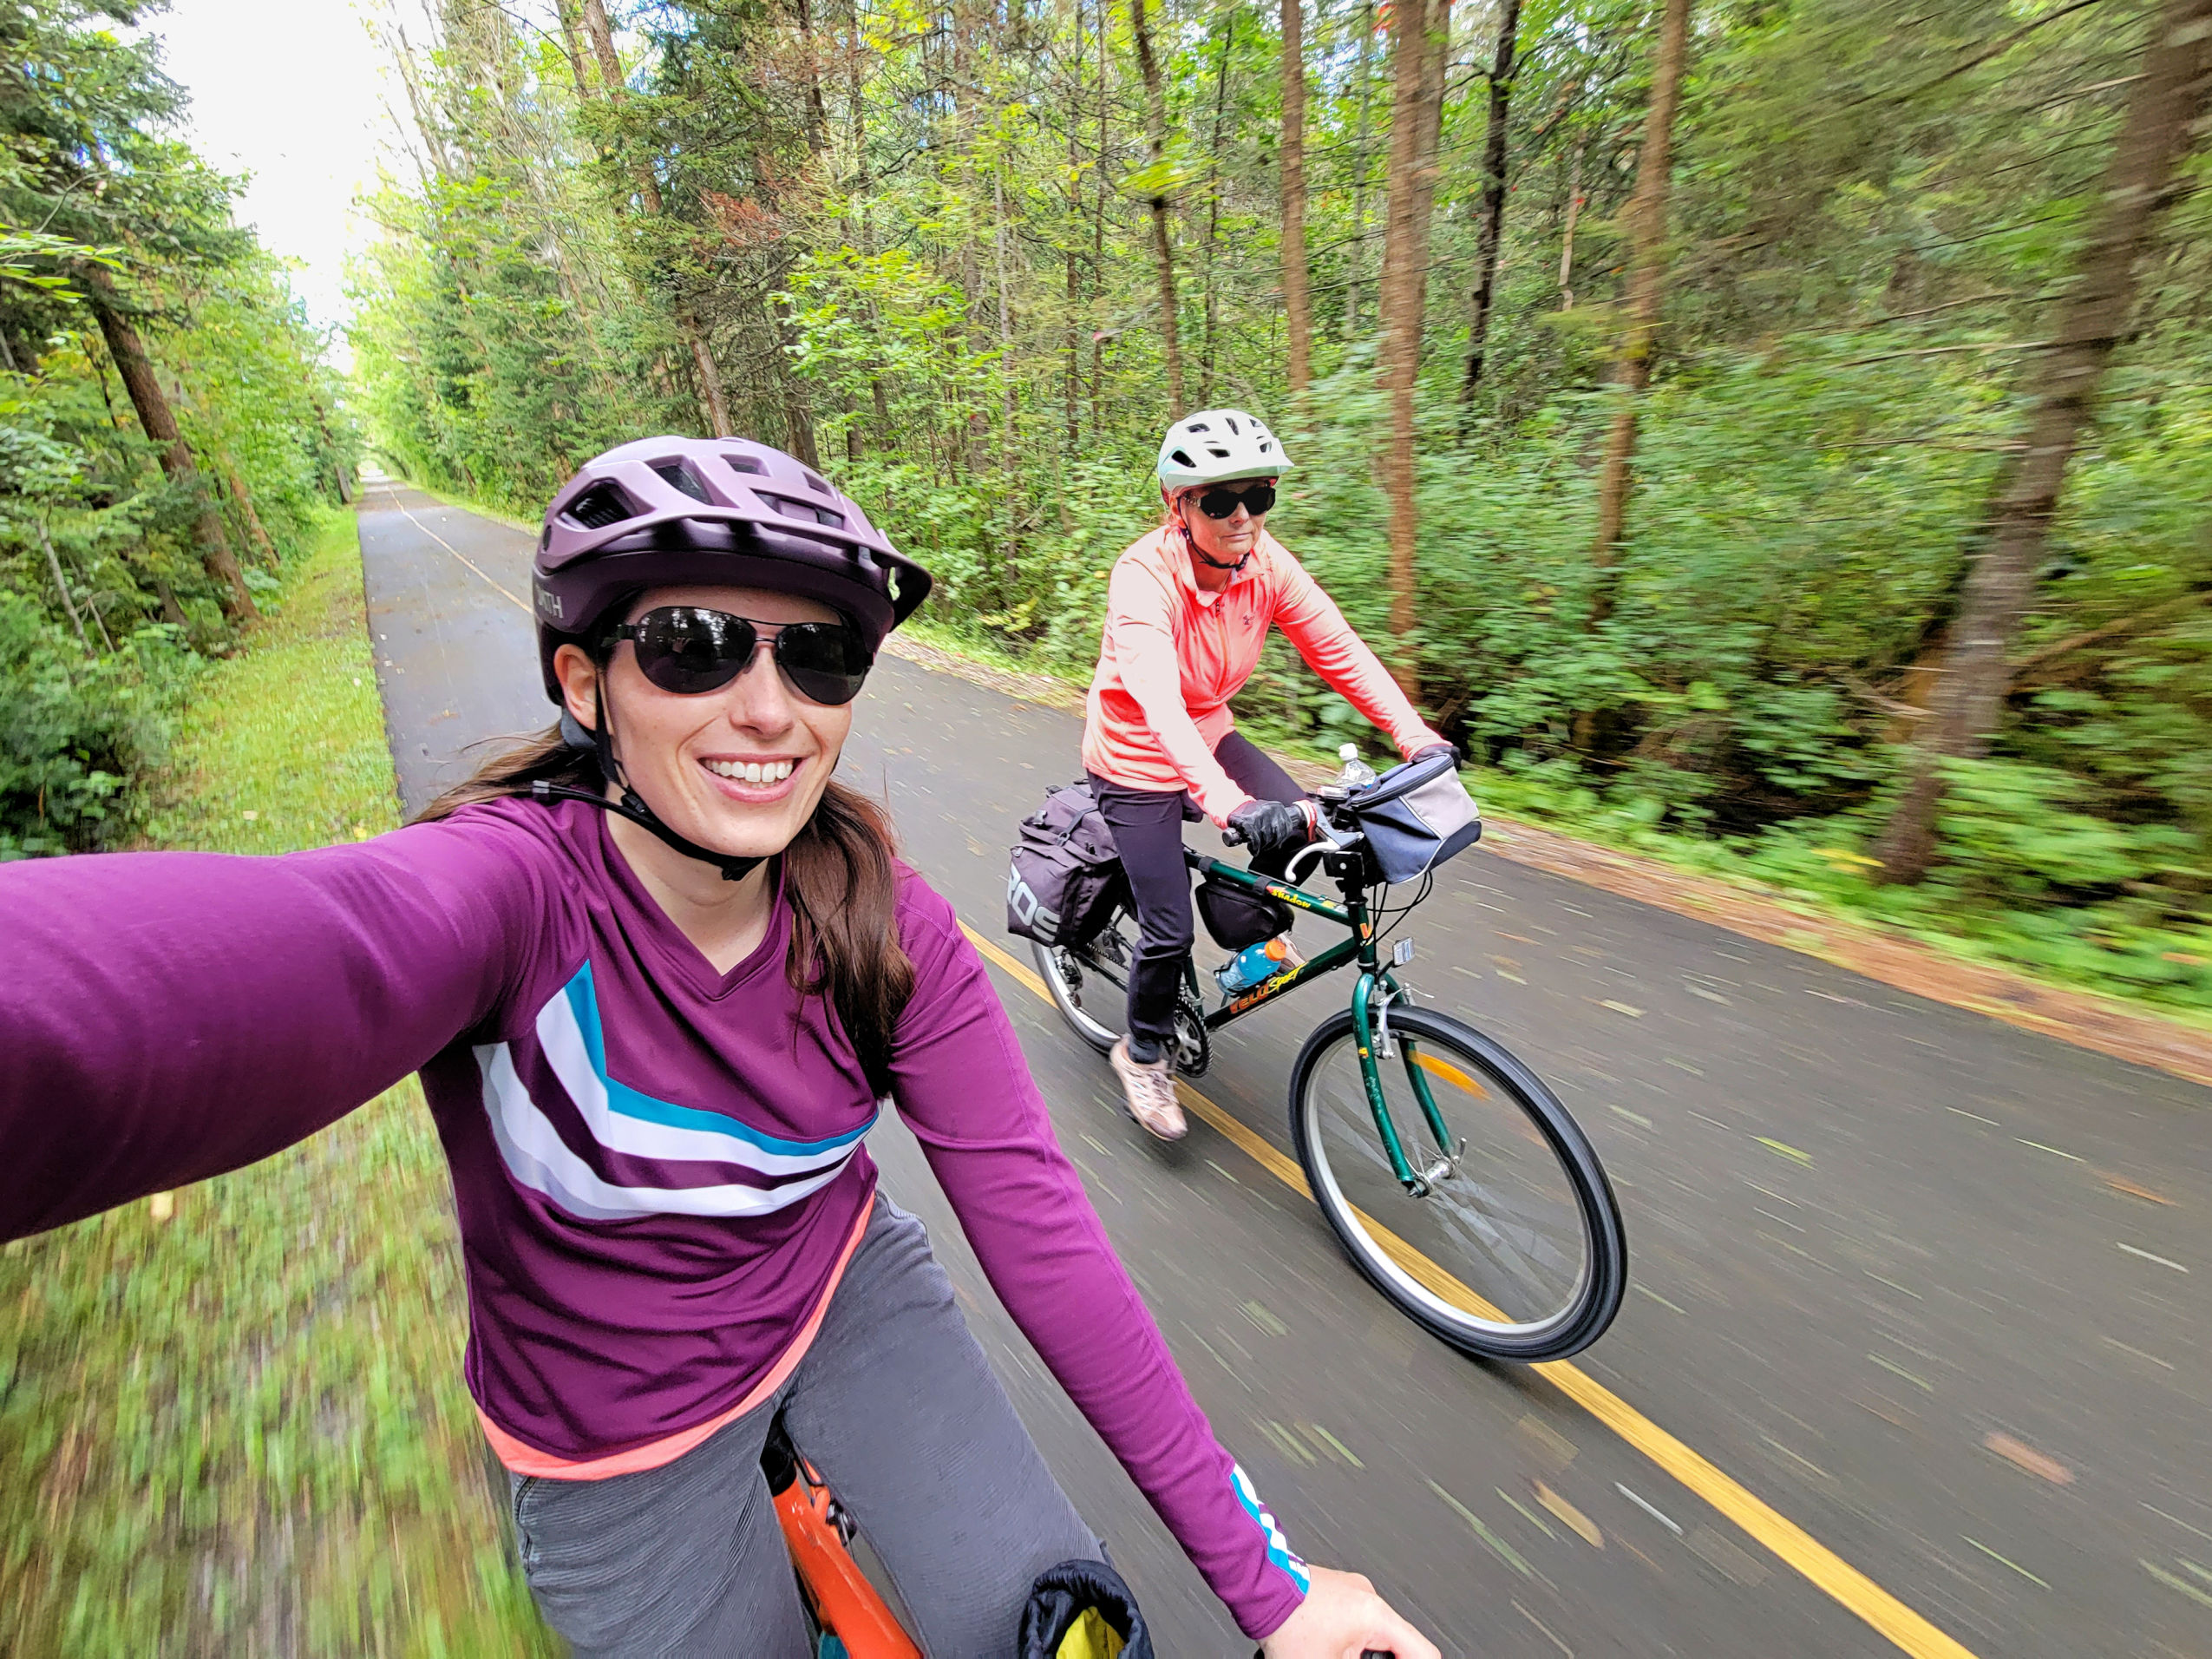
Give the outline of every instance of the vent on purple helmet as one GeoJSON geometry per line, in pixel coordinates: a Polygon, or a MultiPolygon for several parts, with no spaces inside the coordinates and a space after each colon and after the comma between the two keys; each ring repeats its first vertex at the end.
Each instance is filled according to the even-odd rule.
{"type": "Polygon", "coordinates": [[[764,464],[757,458],[749,456],[732,454],[725,454],[723,458],[734,470],[749,474],[764,475],[766,471],[764,464]]]}
{"type": "Polygon", "coordinates": [[[809,503],[759,491],[762,499],[780,514],[795,519],[808,520],[841,529],[847,528],[847,521],[841,515],[809,503]]]}
{"type": "Polygon", "coordinates": [[[690,469],[677,460],[651,463],[651,470],[673,487],[689,497],[704,503],[710,502],[711,499],[704,484],[690,469]]]}
{"type": "Polygon", "coordinates": [[[835,492],[827,481],[812,471],[801,468],[802,475],[810,488],[821,494],[834,496],[835,492]]]}
{"type": "Polygon", "coordinates": [[[627,496],[612,482],[602,482],[584,491],[566,508],[566,515],[585,528],[602,529],[638,515],[627,496]]]}

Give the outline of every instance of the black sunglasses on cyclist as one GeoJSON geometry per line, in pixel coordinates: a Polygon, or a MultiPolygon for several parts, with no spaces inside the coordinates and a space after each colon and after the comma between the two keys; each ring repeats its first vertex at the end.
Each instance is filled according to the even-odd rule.
{"type": "Polygon", "coordinates": [[[1273,481],[1263,481],[1240,492],[1220,486],[1211,487],[1197,498],[1197,506],[1210,520],[1222,520],[1232,517],[1240,504],[1256,519],[1271,510],[1277,498],[1273,481]]]}
{"type": "Polygon", "coordinates": [[[632,640],[639,669],[658,688],[678,695],[699,695],[719,690],[738,678],[749,667],[763,637],[769,639],[778,671],[794,692],[816,704],[838,706],[850,703],[860,692],[873,660],[856,630],[843,622],[762,623],[704,607],[659,607],[612,631],[611,640],[632,640]]]}

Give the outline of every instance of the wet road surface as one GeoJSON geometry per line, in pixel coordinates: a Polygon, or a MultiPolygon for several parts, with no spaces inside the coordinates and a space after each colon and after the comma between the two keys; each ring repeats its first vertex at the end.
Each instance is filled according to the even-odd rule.
{"type": "MultiPolygon", "coordinates": [[[[2212,1317],[2212,1092],[1477,851],[1454,862],[1410,927],[1420,948],[1409,982],[1512,1046],[1556,1088],[1607,1159],[1627,1220],[1633,1289],[1615,1328],[1566,1375],[1467,1361],[1408,1326],[1343,1262],[1318,1213],[1250,1151],[1201,1122],[1179,1147],[1155,1144],[1118,1111],[1111,1074],[1014,973],[993,972],[1066,1145],[1214,1425],[1309,1559],[1361,1568],[1454,1654],[1499,1656],[2212,1656],[2212,1421],[2201,1363],[2212,1317]]],[[[360,521],[373,642],[402,795],[410,810],[468,770],[468,744],[546,725],[527,609],[529,535],[386,484],[366,494],[360,521]]],[[[860,703],[841,775],[892,804],[908,856],[983,937],[1026,964],[1026,948],[1002,933],[1005,849],[1017,820],[1079,769],[1075,718],[887,656],[860,703]]],[[[998,1308],[909,1138],[889,1121],[871,1142],[892,1193],[928,1222],[972,1321],[1062,1480],[1134,1583],[1168,1656],[1248,1652],[1168,1536],[998,1308]]],[[[1332,980],[1221,1033],[1203,1092],[1263,1152],[1289,1151],[1283,1092],[1299,1042],[1338,1000],[1332,980]]]]}

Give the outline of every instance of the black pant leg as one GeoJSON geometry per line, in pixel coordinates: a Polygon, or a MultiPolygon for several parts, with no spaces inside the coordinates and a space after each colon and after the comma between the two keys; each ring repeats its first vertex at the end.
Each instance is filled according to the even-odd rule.
{"type": "Polygon", "coordinates": [[[1127,874],[1135,905],[1140,938],[1129,986],[1128,1025],[1133,1039],[1166,1050],[1172,1044],[1174,1013],[1184,963],[1195,936],[1189,875],[1183,855],[1184,793],[1141,790],[1120,785],[1093,774],[1090,782],[1127,874]]]}

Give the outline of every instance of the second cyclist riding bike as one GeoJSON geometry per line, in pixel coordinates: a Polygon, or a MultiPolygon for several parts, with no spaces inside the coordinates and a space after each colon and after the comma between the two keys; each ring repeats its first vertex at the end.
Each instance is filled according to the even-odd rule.
{"type": "MultiPolygon", "coordinates": [[[[1626,1289],[1626,1245],[1620,1210],[1595,1151],[1559,1098],[1504,1046],[1451,1015],[1417,1005],[1397,974],[1413,959],[1410,936],[1383,954],[1389,936],[1433,889],[1434,868],[1481,833],[1448,753],[1400,765],[1368,788],[1317,792],[1319,839],[1299,853],[1280,881],[1187,849],[1186,860],[1206,881],[1344,928],[1346,937],[1207,1008],[1195,966],[1187,966],[1175,1020],[1175,1067],[1187,1079],[1208,1069],[1212,1033],[1339,967],[1356,967],[1348,1004],[1312,1030],[1291,1069],[1291,1136],[1313,1197],[1361,1274],[1417,1323],[1464,1352],[1525,1363],[1561,1358],[1587,1347],[1611,1324],[1626,1289]],[[1457,797],[1464,827],[1437,833],[1457,797]],[[1338,890],[1333,899],[1301,884],[1318,873],[1338,890]],[[1392,881],[1416,883],[1410,899],[1391,904],[1392,881]]],[[[1111,895],[1071,942],[1032,942],[1043,980],[1069,1025],[1093,1048],[1106,1053],[1121,1037],[1138,933],[1130,908],[1111,895]]]]}

